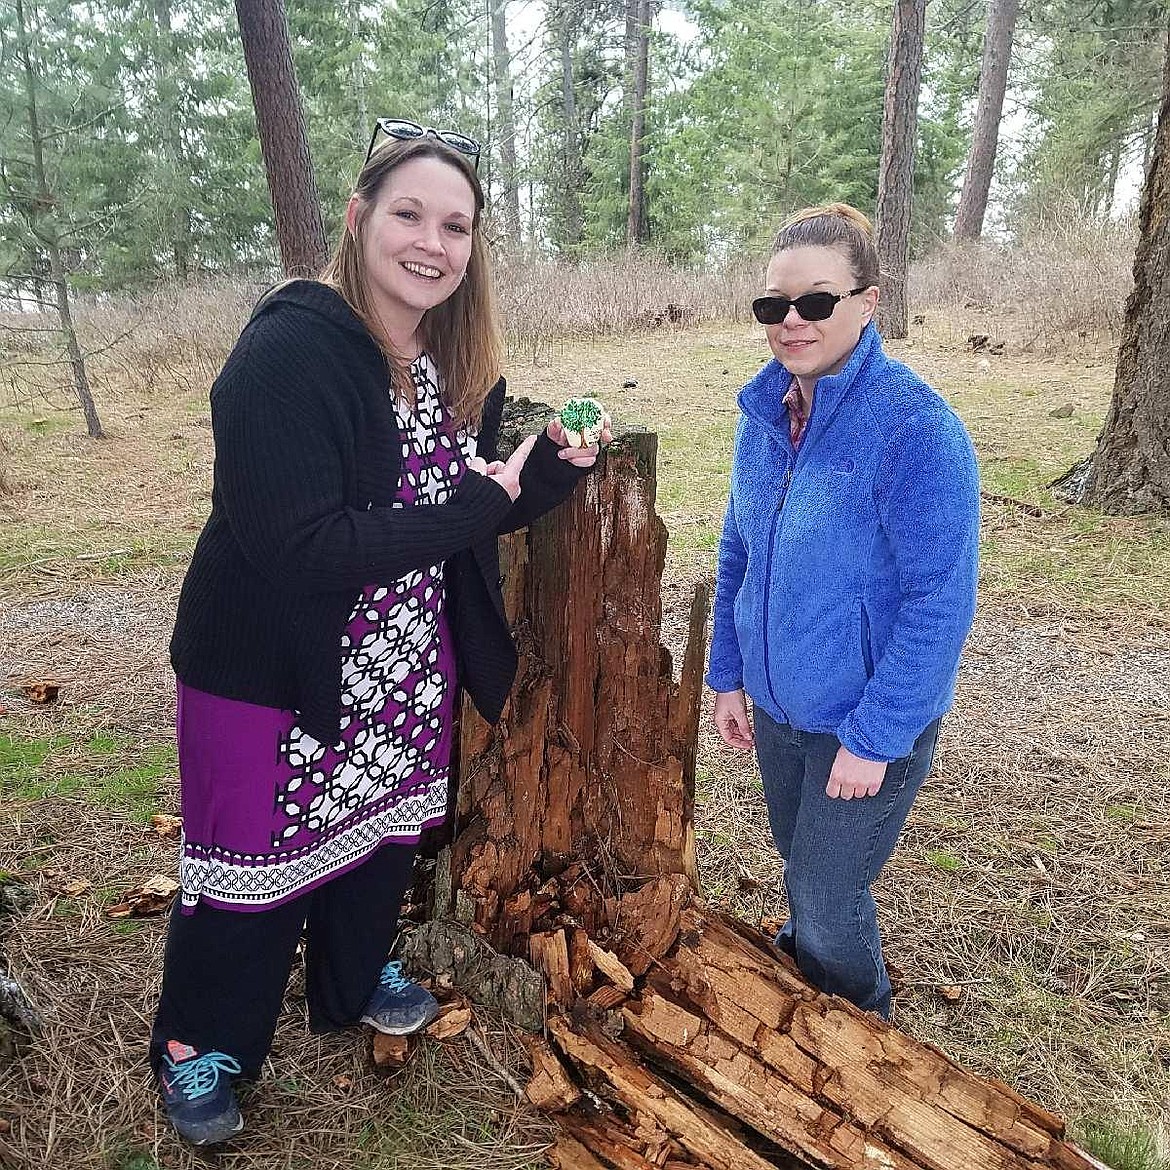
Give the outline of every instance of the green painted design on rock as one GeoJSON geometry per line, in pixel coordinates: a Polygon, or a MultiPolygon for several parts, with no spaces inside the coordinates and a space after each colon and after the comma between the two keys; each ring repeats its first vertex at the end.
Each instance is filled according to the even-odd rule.
{"type": "Polygon", "coordinates": [[[560,420],[565,429],[580,433],[592,427],[600,427],[603,411],[596,401],[586,398],[569,398],[560,412],[560,420]]]}

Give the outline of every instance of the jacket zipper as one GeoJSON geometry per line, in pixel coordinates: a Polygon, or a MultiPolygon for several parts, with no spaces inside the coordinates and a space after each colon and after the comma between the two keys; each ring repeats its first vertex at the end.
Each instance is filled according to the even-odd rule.
{"type": "Polygon", "coordinates": [[[777,505],[772,516],[765,578],[766,586],[764,601],[764,626],[763,633],[765,676],[770,696],[776,708],[784,717],[784,722],[788,722],[788,717],[779,703],[772,682],[770,662],[770,605],[772,572],[777,532],[781,515],[792,479],[794,460],[790,457],[787,464],[777,505]]]}

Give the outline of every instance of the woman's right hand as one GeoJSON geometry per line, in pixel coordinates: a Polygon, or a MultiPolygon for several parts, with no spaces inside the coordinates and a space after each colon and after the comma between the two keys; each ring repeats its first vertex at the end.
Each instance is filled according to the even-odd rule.
{"type": "Polygon", "coordinates": [[[527,459],[539,436],[531,435],[520,444],[507,461],[495,461],[489,465],[481,457],[475,457],[468,461],[468,469],[473,470],[495,481],[507,491],[513,503],[520,495],[520,476],[527,459]]]}
{"type": "Polygon", "coordinates": [[[715,694],[714,721],[719,734],[727,745],[740,750],[751,750],[754,746],[754,737],[748,716],[745,692],[741,689],[735,691],[715,694]]]}

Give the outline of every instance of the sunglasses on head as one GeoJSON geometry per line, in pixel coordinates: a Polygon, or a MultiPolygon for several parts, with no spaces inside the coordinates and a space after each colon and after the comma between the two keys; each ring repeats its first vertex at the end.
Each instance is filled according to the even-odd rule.
{"type": "Polygon", "coordinates": [[[384,138],[406,141],[431,137],[472,159],[477,171],[481,147],[477,141],[456,131],[435,129],[434,127],[425,127],[412,121],[382,117],[377,119],[366,156],[367,162],[384,138]]]}
{"type": "Polygon", "coordinates": [[[868,285],[840,294],[821,291],[804,294],[795,298],[772,295],[756,298],[751,305],[756,320],[765,325],[775,325],[784,321],[792,307],[805,322],[826,320],[832,315],[838,302],[865,291],[868,285]]]}

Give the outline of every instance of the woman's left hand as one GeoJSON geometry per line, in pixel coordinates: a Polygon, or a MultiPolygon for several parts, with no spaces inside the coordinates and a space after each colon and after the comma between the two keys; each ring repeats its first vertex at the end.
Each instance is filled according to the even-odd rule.
{"type": "Polygon", "coordinates": [[[546,432],[549,438],[561,448],[558,454],[559,458],[567,461],[578,467],[589,468],[594,465],[601,447],[607,445],[612,439],[610,415],[606,411],[603,415],[603,426],[598,444],[585,447],[573,447],[568,445],[565,430],[559,418],[554,418],[548,425],[546,432]]]}
{"type": "Polygon", "coordinates": [[[873,761],[857,756],[842,745],[835,758],[826,788],[826,794],[831,798],[839,798],[844,800],[859,799],[877,795],[883,782],[888,764],[883,761],[873,761]]]}

